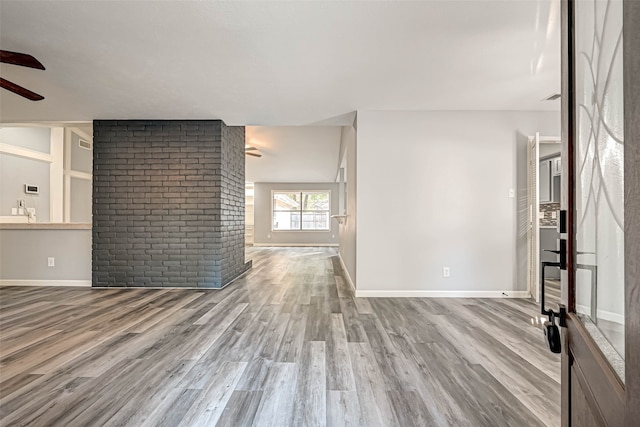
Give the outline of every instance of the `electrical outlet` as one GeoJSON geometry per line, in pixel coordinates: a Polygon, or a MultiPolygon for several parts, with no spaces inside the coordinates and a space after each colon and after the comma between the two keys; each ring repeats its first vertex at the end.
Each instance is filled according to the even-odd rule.
{"type": "Polygon", "coordinates": [[[450,268],[445,266],[444,268],[443,266],[443,277],[450,277],[450,268]]]}
{"type": "Polygon", "coordinates": [[[18,215],[18,208],[12,208],[11,211],[11,215],[18,215]]]}
{"type": "Polygon", "coordinates": [[[55,258],[53,257],[48,257],[48,267],[54,267],[55,265],[55,258]]]}
{"type": "Polygon", "coordinates": [[[509,189],[509,198],[514,198],[515,196],[515,190],[513,189],[509,189]]]}
{"type": "Polygon", "coordinates": [[[271,234],[268,234],[267,237],[268,238],[270,239],[271,238],[271,234]]]}

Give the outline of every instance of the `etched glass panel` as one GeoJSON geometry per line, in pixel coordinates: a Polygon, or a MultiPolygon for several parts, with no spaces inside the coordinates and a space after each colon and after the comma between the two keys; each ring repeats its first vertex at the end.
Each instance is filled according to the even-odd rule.
{"type": "Polygon", "coordinates": [[[575,201],[576,245],[575,261],[576,293],[576,310],[583,322],[620,376],[624,381],[624,258],[623,131],[622,4],[622,0],[575,1],[575,118],[576,122],[575,163],[575,201]]]}

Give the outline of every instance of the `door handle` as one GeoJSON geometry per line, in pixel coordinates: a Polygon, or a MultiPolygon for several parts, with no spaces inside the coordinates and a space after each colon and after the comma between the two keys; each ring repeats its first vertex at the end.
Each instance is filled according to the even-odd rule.
{"type": "Polygon", "coordinates": [[[552,309],[546,310],[542,306],[542,313],[548,316],[549,320],[544,322],[544,333],[546,337],[550,351],[554,353],[561,353],[562,347],[560,334],[558,326],[562,327],[566,327],[566,310],[565,305],[559,304],[559,311],[555,313],[552,309]],[[556,317],[559,321],[559,325],[556,325],[556,317]]]}
{"type": "Polygon", "coordinates": [[[567,268],[567,240],[565,239],[560,239],[559,242],[559,255],[560,269],[562,270],[566,270],[567,268]]]}
{"type": "Polygon", "coordinates": [[[558,326],[562,327],[566,327],[566,307],[562,304],[558,305],[559,309],[558,312],[545,308],[545,267],[558,267],[562,268],[563,264],[563,255],[562,251],[564,247],[564,259],[565,257],[564,266],[566,270],[566,240],[564,246],[562,243],[564,239],[561,238],[560,251],[551,251],[560,255],[560,262],[542,262],[541,287],[541,314],[548,316],[548,321],[545,321],[544,326],[544,332],[550,351],[554,353],[561,353],[562,348],[560,334],[558,326]],[[558,318],[558,325],[556,325],[556,318],[558,318]]]}
{"type": "Polygon", "coordinates": [[[547,339],[548,344],[549,348],[552,353],[561,353],[561,345],[560,334],[558,326],[552,321],[546,321],[544,324],[544,333],[547,339]]]}

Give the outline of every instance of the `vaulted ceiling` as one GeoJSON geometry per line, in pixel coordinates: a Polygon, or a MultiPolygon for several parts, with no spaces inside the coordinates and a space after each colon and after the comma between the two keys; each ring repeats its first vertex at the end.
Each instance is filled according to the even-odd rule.
{"type": "Polygon", "coordinates": [[[559,0],[378,2],[312,1],[9,1],[0,1],[0,48],[32,54],[46,66],[46,71],[32,70],[4,64],[0,69],[2,76],[45,96],[44,101],[30,102],[4,90],[0,92],[1,122],[86,121],[102,118],[151,118],[156,119],[219,118],[231,125],[270,125],[351,124],[354,110],[559,110],[559,103],[541,100],[560,89],[559,0]]]}

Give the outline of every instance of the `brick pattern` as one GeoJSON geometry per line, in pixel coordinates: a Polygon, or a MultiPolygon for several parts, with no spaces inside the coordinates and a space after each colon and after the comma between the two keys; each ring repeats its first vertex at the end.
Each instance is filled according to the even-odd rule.
{"type": "Polygon", "coordinates": [[[239,227],[244,227],[244,197],[238,198],[239,191],[244,195],[244,128],[229,128],[221,121],[124,121],[100,120],[94,122],[93,218],[93,286],[150,287],[197,287],[220,288],[250,267],[244,263],[244,236],[235,236],[239,227]],[[237,220],[236,214],[241,214],[241,221],[237,220]]]}
{"type": "Polygon", "coordinates": [[[245,156],[244,152],[245,140],[245,127],[230,127],[224,126],[222,130],[222,156],[221,179],[222,202],[221,209],[221,239],[224,250],[222,254],[222,282],[227,283],[244,271],[245,229],[245,156]]]}

